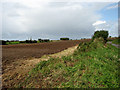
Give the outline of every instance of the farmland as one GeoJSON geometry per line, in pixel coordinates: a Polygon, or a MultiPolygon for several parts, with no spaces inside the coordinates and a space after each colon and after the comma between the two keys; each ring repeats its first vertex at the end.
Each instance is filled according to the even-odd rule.
{"type": "Polygon", "coordinates": [[[14,87],[14,83],[17,83],[16,79],[18,75],[17,71],[18,72],[19,70],[22,75],[18,80],[22,79],[20,78],[25,78],[25,76],[28,71],[26,69],[30,67],[28,66],[33,67],[35,62],[36,64],[40,61],[40,57],[43,57],[41,56],[46,55],[56,53],[64,50],[70,47],[78,45],[81,42],[87,42],[91,40],[89,39],[85,40],[77,40],[65,41],[61,41],[45,43],[26,44],[9,45],[3,45],[2,48],[2,66],[3,72],[2,70],[3,76],[3,87],[14,87]],[[20,66],[25,67],[23,70],[22,69],[17,68],[20,66]],[[29,61],[31,64],[27,66],[25,65],[28,64],[29,61]],[[38,58],[38,60],[33,59],[35,58],[38,58]],[[13,78],[14,76],[14,79],[11,80],[11,78],[13,78]],[[21,69],[23,71],[21,73],[21,69]],[[33,61],[33,63],[30,62],[33,61]]]}
{"type": "Polygon", "coordinates": [[[71,41],[64,41],[54,42],[44,43],[28,44],[24,44],[10,45],[6,45],[2,46],[2,57],[3,69],[3,73],[5,68],[6,70],[6,66],[11,63],[16,61],[17,60],[32,58],[39,58],[44,55],[56,53],[68,48],[69,47],[75,46],[76,45],[80,43],[81,42],[88,41],[90,40],[75,40],[71,41]]]}
{"type": "Polygon", "coordinates": [[[73,55],[65,56],[61,58],[51,58],[47,61],[42,61],[36,65],[36,67],[31,70],[25,80],[17,85],[17,87],[36,88],[81,88],[118,88],[119,86],[119,74],[118,76],[119,64],[118,49],[115,47],[109,44],[105,44],[104,46],[104,42],[101,42],[101,40],[94,40],[94,42],[80,43],[77,49],[74,53],[73,55]]]}
{"type": "MultiPolygon", "coordinates": [[[[111,87],[111,88],[115,87],[119,87],[118,82],[118,64],[119,60],[118,55],[118,49],[115,47],[109,44],[104,44],[103,39],[98,40],[96,39],[92,42],[90,38],[85,40],[74,40],[62,41],[43,43],[25,44],[7,45],[3,45],[2,48],[3,72],[3,87],[9,88],[14,87],[23,87],[28,88],[32,87],[37,88],[49,88],[53,87],[62,88],[66,87],[77,88],[81,87],[84,88],[106,88],[111,87]],[[57,55],[57,57],[52,57],[42,60],[41,56],[46,55],[48,55],[60,52],[68,48],[73,47],[73,46],[77,46],[77,48],[74,52],[71,48],[70,51],[74,53],[73,54],[65,56],[59,57],[60,54],[57,55]],[[110,69],[107,68],[109,67],[110,69]]],[[[62,53],[65,54],[67,53],[62,53]]]]}

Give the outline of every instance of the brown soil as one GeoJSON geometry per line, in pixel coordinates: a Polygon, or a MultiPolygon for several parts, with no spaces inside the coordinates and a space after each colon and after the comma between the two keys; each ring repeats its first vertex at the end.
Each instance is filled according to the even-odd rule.
{"type": "Polygon", "coordinates": [[[76,40],[72,41],[68,41],[52,42],[46,43],[32,44],[28,44],[12,45],[8,45],[2,46],[2,57],[3,75],[2,74],[3,87],[15,87],[15,83],[16,84],[20,82],[25,79],[26,74],[27,76],[28,71],[30,71],[36,64],[40,62],[40,61],[47,60],[51,57],[58,57],[71,54],[73,53],[77,46],[75,45],[77,45],[81,42],[90,41],[88,40],[76,40]],[[72,48],[71,48],[68,47],[72,47],[72,48]],[[70,48],[69,49],[68,49],[66,48],[70,48]],[[57,54],[52,54],[55,53],[57,54]],[[48,55],[51,54],[53,55],[48,55]],[[71,46],[75,46],[73,47],[71,46]],[[68,50],[65,50],[66,49],[68,50]],[[62,51],[63,50],[65,51],[62,51]],[[61,51],[63,52],[60,52],[61,51]],[[58,52],[60,53],[57,53],[58,52]],[[40,58],[41,57],[43,58],[40,58]]]}
{"type": "Polygon", "coordinates": [[[3,68],[2,67],[3,71],[4,74],[4,69],[6,69],[6,65],[10,64],[14,62],[16,62],[16,60],[20,60],[19,61],[24,59],[33,58],[39,58],[44,55],[53,54],[61,51],[68,48],[76,45],[83,41],[86,41],[84,40],[76,40],[72,41],[65,41],[55,42],[45,43],[29,44],[12,45],[6,45],[2,46],[2,62],[3,68]]]}

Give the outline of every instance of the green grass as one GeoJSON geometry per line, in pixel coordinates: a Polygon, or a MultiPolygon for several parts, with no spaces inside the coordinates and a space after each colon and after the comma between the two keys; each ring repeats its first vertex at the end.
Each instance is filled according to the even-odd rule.
{"type": "Polygon", "coordinates": [[[116,39],[111,42],[115,44],[120,44],[120,39],[116,39]]]}
{"type": "Polygon", "coordinates": [[[42,61],[34,68],[30,71],[28,77],[27,76],[24,82],[19,84],[18,87],[32,87],[34,88],[38,86],[38,87],[47,88],[89,88],[118,88],[119,86],[119,75],[120,73],[118,73],[119,67],[118,67],[119,65],[118,50],[117,48],[113,46],[108,44],[105,46],[101,43],[99,42],[95,43],[89,42],[91,43],[83,43],[79,45],[78,49],[73,55],[69,56],[65,56],[61,58],[51,58],[47,61],[42,61]],[[86,49],[88,50],[85,50],[86,49]]]}
{"type": "Polygon", "coordinates": [[[16,44],[20,44],[20,42],[18,41],[14,41],[16,42],[6,42],[7,45],[16,44]]]}

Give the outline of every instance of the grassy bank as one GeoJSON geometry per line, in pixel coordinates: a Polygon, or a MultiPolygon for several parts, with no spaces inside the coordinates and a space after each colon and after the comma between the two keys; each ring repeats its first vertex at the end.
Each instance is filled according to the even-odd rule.
{"type": "Polygon", "coordinates": [[[119,67],[118,69],[119,64],[118,53],[118,49],[115,47],[109,44],[104,45],[104,42],[98,41],[94,41],[96,42],[85,43],[81,43],[78,47],[77,51],[75,51],[73,55],[69,56],[65,56],[61,58],[51,58],[47,61],[43,61],[41,62],[34,68],[30,71],[28,77],[26,77],[26,79],[18,85],[16,87],[29,87],[38,88],[36,87],[43,88],[66,88],[64,87],[71,88],[115,88],[119,87],[119,78],[118,73],[119,67]]]}

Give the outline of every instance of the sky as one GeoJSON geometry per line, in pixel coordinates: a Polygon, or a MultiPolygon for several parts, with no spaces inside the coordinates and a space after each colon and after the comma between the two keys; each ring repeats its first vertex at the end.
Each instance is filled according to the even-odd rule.
{"type": "Polygon", "coordinates": [[[112,2],[104,2],[100,0],[102,2],[95,2],[95,0],[91,0],[91,2],[75,1],[66,0],[62,1],[48,0],[2,0],[0,4],[3,4],[1,5],[0,6],[0,19],[2,19],[2,22],[0,22],[1,26],[0,27],[2,30],[2,39],[5,40],[24,40],[32,38],[37,40],[39,38],[46,39],[50,39],[57,40],[62,37],[67,37],[71,39],[91,38],[95,31],[100,30],[108,30],[109,32],[109,36],[115,37],[118,36],[118,0],[114,0],[114,2],[111,1],[113,0],[107,0],[112,2]]]}

